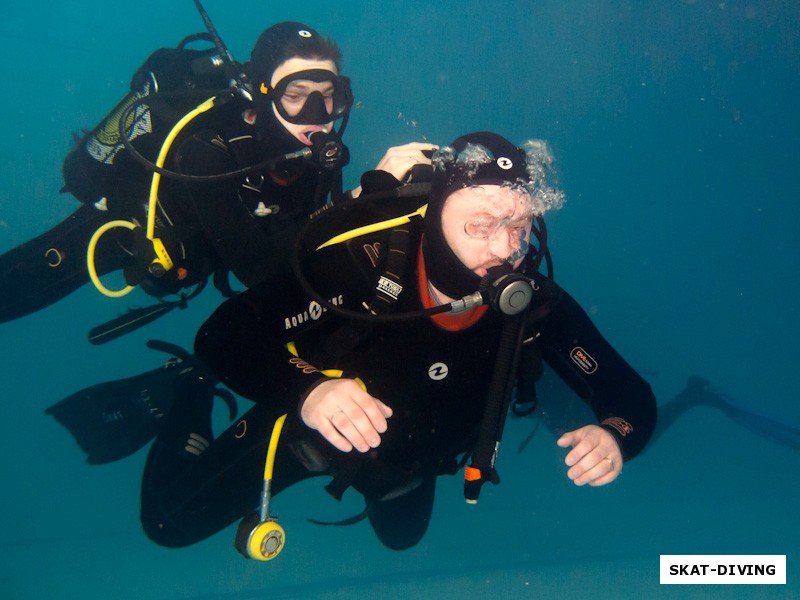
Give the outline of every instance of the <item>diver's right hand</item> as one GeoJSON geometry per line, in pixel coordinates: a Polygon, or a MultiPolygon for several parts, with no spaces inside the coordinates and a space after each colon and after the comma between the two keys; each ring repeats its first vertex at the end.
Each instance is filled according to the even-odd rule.
{"type": "Polygon", "coordinates": [[[311,391],[301,406],[300,413],[302,419],[307,426],[320,432],[327,441],[342,452],[349,452],[354,448],[363,453],[378,446],[381,441],[380,434],[386,431],[388,425],[386,419],[393,414],[392,409],[369,394],[353,379],[331,379],[320,384],[311,391]]]}

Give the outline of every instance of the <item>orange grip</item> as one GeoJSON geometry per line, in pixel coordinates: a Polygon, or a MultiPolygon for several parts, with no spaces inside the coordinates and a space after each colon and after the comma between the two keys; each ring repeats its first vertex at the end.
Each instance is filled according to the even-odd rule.
{"type": "Polygon", "coordinates": [[[481,480],[481,470],[471,466],[467,466],[465,469],[465,481],[476,481],[481,480]]]}

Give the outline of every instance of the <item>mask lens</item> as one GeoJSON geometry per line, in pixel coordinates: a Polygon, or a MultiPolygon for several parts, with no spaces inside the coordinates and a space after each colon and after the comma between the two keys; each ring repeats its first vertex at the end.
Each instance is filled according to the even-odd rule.
{"type": "MultiPolygon", "coordinates": [[[[466,235],[476,239],[492,239],[504,231],[515,236],[530,225],[533,214],[529,196],[508,188],[502,188],[501,193],[491,194],[486,194],[482,202],[482,210],[483,214],[467,221],[464,227],[466,235]]],[[[484,193],[485,189],[475,187],[475,194],[484,193]]]]}
{"type": "Polygon", "coordinates": [[[465,231],[470,237],[478,239],[488,239],[495,236],[504,223],[505,219],[501,219],[494,217],[483,217],[476,219],[465,222],[465,231]]]}
{"type": "Polygon", "coordinates": [[[329,94],[326,98],[320,91],[314,91],[310,93],[306,90],[292,89],[281,97],[279,101],[282,107],[288,116],[287,120],[292,120],[306,124],[323,124],[332,120],[332,96],[329,94]]]}
{"type": "MultiPolygon", "coordinates": [[[[530,248],[529,241],[533,212],[529,195],[510,188],[503,188],[500,193],[486,194],[482,202],[481,214],[465,222],[464,231],[471,238],[490,244],[503,240],[503,244],[493,247],[492,252],[499,252],[504,249],[500,258],[512,264],[523,258],[530,248]]],[[[477,187],[473,193],[480,194],[486,189],[477,187]]]]}
{"type": "Polygon", "coordinates": [[[290,123],[299,124],[323,125],[340,118],[349,110],[352,100],[348,78],[337,76],[333,72],[324,70],[311,70],[297,72],[286,77],[277,83],[273,92],[273,101],[279,114],[290,123]]]}

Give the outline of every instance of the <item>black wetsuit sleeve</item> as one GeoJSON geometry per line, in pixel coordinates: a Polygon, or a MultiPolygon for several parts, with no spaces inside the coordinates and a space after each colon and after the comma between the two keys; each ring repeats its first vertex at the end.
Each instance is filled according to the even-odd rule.
{"type": "Polygon", "coordinates": [[[602,427],[611,433],[619,443],[624,459],[629,460],[640,452],[652,435],[656,422],[656,401],[649,385],[604,338],[586,313],[570,295],[558,288],[547,315],[534,325],[540,334],[539,342],[544,359],[565,382],[591,407],[602,427]]]}
{"type": "Polygon", "coordinates": [[[227,386],[240,395],[257,402],[278,403],[285,406],[287,411],[295,410],[306,391],[326,378],[318,369],[290,353],[286,346],[291,337],[285,326],[287,315],[297,315],[296,304],[290,294],[294,286],[289,274],[281,278],[274,278],[223,303],[200,328],[195,340],[195,352],[227,386]]]}
{"type": "MultiPolygon", "coordinates": [[[[48,231],[0,255],[0,323],[13,320],[35,312],[58,301],[90,281],[87,266],[87,251],[91,237],[100,227],[109,221],[107,214],[89,205],[83,205],[63,221],[48,231]]],[[[129,255],[123,250],[130,242],[129,231],[116,227],[101,237],[94,252],[95,266],[99,275],[124,268],[129,255]]]]}

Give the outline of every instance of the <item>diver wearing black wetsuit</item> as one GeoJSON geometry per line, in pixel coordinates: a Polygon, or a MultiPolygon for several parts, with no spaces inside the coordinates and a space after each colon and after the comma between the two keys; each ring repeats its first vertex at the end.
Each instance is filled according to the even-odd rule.
{"type": "MultiPolygon", "coordinates": [[[[308,161],[297,160],[278,165],[275,169],[253,174],[245,178],[205,183],[169,182],[163,205],[164,218],[175,224],[171,229],[174,239],[170,254],[186,257],[184,278],[158,279],[142,274],[157,285],[162,294],[196,283],[210,273],[228,270],[248,287],[263,281],[274,265],[289,260],[288,250],[300,224],[307,216],[325,203],[333,186],[332,177],[308,161]]],[[[185,140],[175,153],[176,170],[186,175],[209,175],[229,172],[262,162],[280,152],[288,152],[292,144],[263,138],[254,125],[245,122],[243,107],[234,103],[220,108],[219,127],[202,131],[185,140]]]]}
{"type": "MultiPolygon", "coordinates": [[[[473,449],[497,353],[503,316],[483,306],[460,316],[441,315],[397,323],[365,323],[346,320],[312,301],[288,272],[223,304],[202,327],[196,339],[195,353],[233,390],[258,404],[195,458],[183,449],[191,433],[211,441],[210,402],[177,405],[152,448],[145,473],[142,498],[142,517],[145,530],[154,541],[167,546],[185,546],[213,534],[254,508],[258,501],[264,459],[271,425],[282,414],[288,414],[286,429],[280,440],[272,489],[274,494],[304,478],[322,474],[335,476],[328,489],[337,497],[350,484],[366,497],[369,519],[382,542],[390,548],[403,549],[417,543],[426,530],[433,502],[436,475],[455,472],[456,457],[473,449]],[[318,384],[329,379],[324,370],[340,369],[344,378],[360,378],[369,393],[394,410],[379,446],[365,453],[340,452],[298,418],[298,407],[318,384]]],[[[648,385],[604,339],[578,304],[551,280],[538,273],[527,273],[537,291],[525,318],[524,333],[554,370],[590,405],[602,427],[614,436],[626,461],[641,452],[655,426],[655,401],[648,385]],[[577,349],[594,361],[590,368],[575,359],[577,349]]],[[[375,282],[385,267],[390,232],[383,231],[361,236],[318,252],[307,269],[318,293],[340,307],[358,311],[375,297],[375,282]]],[[[412,221],[403,291],[392,310],[401,313],[434,306],[427,285],[429,275],[419,241],[420,222],[412,221]]],[[[535,361],[534,352],[523,352],[522,361],[535,361]]]]}
{"type": "MultiPolygon", "coordinates": [[[[346,148],[341,148],[343,161],[329,172],[310,160],[296,159],[247,176],[212,182],[186,182],[164,176],[159,187],[156,231],[176,265],[158,278],[148,272],[149,261],[141,227],[138,239],[125,229],[111,229],[101,237],[94,255],[98,275],[123,269],[129,284],[141,284],[148,293],[160,297],[202,282],[212,273],[230,271],[248,287],[263,280],[274,263],[285,260],[293,225],[324,204],[328,197],[341,192],[341,168],[346,162],[346,148]]],[[[244,70],[256,88],[252,105],[239,95],[201,115],[179,134],[164,166],[177,173],[206,176],[227,173],[305,148],[305,142],[286,129],[293,126],[305,136],[346,115],[352,100],[347,79],[319,68],[308,71],[315,82],[331,82],[338,94],[332,113],[309,109],[288,117],[290,125],[273,112],[273,102],[281,102],[257,88],[268,89],[275,69],[294,56],[316,57],[315,66],[328,62],[338,70],[340,54],[336,45],[301,23],[280,23],[262,33],[244,70]]],[[[108,167],[87,150],[88,135],[64,163],[66,188],[85,204],[59,225],[40,236],[0,256],[0,322],[16,319],[52,304],[88,282],[87,253],[90,239],[100,226],[118,218],[144,225],[152,173],[133,159],[125,148],[114,150],[114,179],[99,184],[92,176],[108,167]]],[[[133,79],[132,90],[151,83],[152,73],[144,69],[133,79]]],[[[154,122],[159,116],[160,101],[155,93],[149,116],[154,122]]],[[[303,79],[305,71],[288,74],[287,80],[303,79]]]]}

